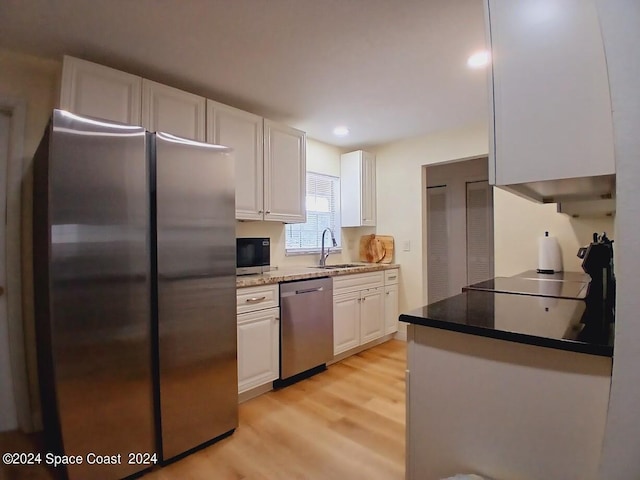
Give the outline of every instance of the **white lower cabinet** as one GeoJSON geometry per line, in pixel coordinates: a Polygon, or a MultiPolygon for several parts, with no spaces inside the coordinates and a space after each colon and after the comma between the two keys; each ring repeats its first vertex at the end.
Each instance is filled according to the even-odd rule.
{"type": "Polygon", "coordinates": [[[338,354],[360,345],[360,291],[336,295],[334,295],[334,307],[333,311],[334,317],[334,355],[338,354]]]}
{"type": "Polygon", "coordinates": [[[382,271],[339,276],[334,277],[334,356],[383,336],[385,332],[384,301],[384,275],[382,271]]]}
{"type": "Polygon", "coordinates": [[[385,334],[395,333],[398,329],[398,284],[393,285],[388,285],[384,287],[385,291],[384,305],[385,327],[385,334]]]}
{"type": "Polygon", "coordinates": [[[398,325],[399,291],[399,287],[398,283],[399,279],[399,269],[391,269],[385,271],[384,304],[384,322],[385,334],[391,334],[398,331],[398,325]]]}
{"type": "Polygon", "coordinates": [[[384,335],[384,318],[383,314],[384,310],[384,287],[377,287],[379,288],[369,290],[362,292],[360,300],[360,335],[361,343],[363,344],[381,337],[384,335]]]}
{"type": "Polygon", "coordinates": [[[279,377],[279,308],[273,308],[265,310],[238,315],[238,389],[239,393],[275,380],[279,377]]]}
{"type": "Polygon", "coordinates": [[[237,323],[238,391],[242,393],[252,389],[269,383],[279,378],[279,338],[280,334],[279,303],[279,284],[255,287],[239,288],[237,292],[237,306],[238,310],[237,323]]]}

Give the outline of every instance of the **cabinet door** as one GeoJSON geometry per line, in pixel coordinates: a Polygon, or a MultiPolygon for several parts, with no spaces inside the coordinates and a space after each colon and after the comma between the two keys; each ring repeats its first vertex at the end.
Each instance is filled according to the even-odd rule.
{"type": "Polygon", "coordinates": [[[376,222],[376,173],[375,156],[368,152],[362,152],[362,166],[361,170],[362,174],[361,187],[362,226],[375,226],[376,222]]]}
{"type": "Polygon", "coordinates": [[[352,348],[357,347],[360,343],[360,294],[358,291],[334,296],[334,305],[333,309],[334,319],[334,355],[337,355],[352,348]]]}
{"type": "Polygon", "coordinates": [[[360,314],[360,333],[361,345],[376,339],[384,335],[385,328],[384,321],[384,286],[379,288],[368,290],[361,293],[360,314]]]}
{"type": "Polygon", "coordinates": [[[275,380],[279,377],[279,308],[273,308],[265,310],[238,315],[238,389],[240,393],[275,380]]]}
{"type": "Polygon", "coordinates": [[[376,226],[376,178],[375,155],[360,150],[341,155],[341,216],[342,226],[376,226]]]}
{"type": "Polygon", "coordinates": [[[395,333],[398,329],[398,284],[390,285],[385,287],[384,306],[385,330],[385,334],[395,333]]]}
{"type": "Polygon", "coordinates": [[[487,0],[493,67],[494,146],[495,174],[495,184],[502,185],[546,180],[611,174],[615,172],[613,149],[613,128],[606,59],[594,0],[541,1],[537,0],[487,0]]]}
{"type": "Polygon", "coordinates": [[[142,118],[144,127],[150,131],[160,131],[195,140],[205,142],[205,130],[206,104],[204,98],[172,87],[144,79],[143,83],[142,118]]]}
{"type": "Polygon", "coordinates": [[[236,219],[243,220],[263,220],[263,121],[262,117],[209,100],[207,100],[207,142],[232,147],[236,167],[235,171],[236,191],[236,219]]]}
{"type": "Polygon", "coordinates": [[[71,57],[65,56],[63,62],[63,69],[61,83],[60,108],[81,115],[85,115],[133,125],[141,125],[141,89],[142,81],[140,77],[87,61],[71,57]]]}
{"type": "Polygon", "coordinates": [[[306,221],[306,137],[305,133],[287,126],[278,124],[266,119],[264,119],[264,204],[265,210],[264,220],[268,220],[289,223],[302,223],[306,221]]]}

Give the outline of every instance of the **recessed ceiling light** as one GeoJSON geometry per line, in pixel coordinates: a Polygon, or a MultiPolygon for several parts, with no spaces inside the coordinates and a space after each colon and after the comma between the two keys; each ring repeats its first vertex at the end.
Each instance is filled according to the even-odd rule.
{"type": "Polygon", "coordinates": [[[338,126],[333,129],[333,134],[340,137],[349,135],[350,129],[345,126],[338,126]]]}
{"type": "Polygon", "coordinates": [[[475,53],[468,58],[467,62],[467,66],[471,68],[480,68],[486,66],[490,61],[490,53],[485,50],[475,53]]]}

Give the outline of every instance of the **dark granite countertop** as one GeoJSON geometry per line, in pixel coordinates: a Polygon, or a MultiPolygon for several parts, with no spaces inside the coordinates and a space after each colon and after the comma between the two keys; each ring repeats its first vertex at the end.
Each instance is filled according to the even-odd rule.
{"type": "Polygon", "coordinates": [[[613,356],[613,323],[606,319],[601,308],[587,308],[587,303],[583,300],[555,298],[484,291],[468,290],[460,294],[400,315],[400,320],[409,323],[544,347],[603,356],[613,356]]]}

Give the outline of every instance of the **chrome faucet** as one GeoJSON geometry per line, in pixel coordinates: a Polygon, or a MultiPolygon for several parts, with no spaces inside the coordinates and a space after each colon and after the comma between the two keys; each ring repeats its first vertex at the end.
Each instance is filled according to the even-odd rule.
{"type": "Polygon", "coordinates": [[[319,261],[319,266],[326,266],[326,260],[330,253],[330,247],[327,247],[327,251],[325,254],[325,235],[328,230],[331,236],[333,247],[337,247],[337,243],[333,231],[328,227],[323,230],[322,234],[321,247],[321,255],[319,261]]]}

